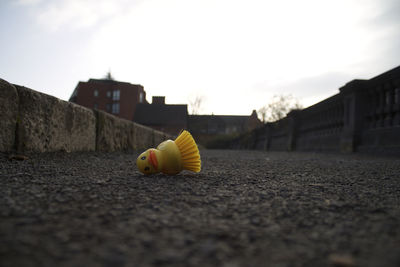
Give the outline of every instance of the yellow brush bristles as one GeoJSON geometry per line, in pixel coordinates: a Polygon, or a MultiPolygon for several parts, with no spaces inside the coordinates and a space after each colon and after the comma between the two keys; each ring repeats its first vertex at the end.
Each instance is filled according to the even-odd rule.
{"type": "Polygon", "coordinates": [[[183,165],[183,169],[184,169],[195,172],[200,172],[201,168],[201,163],[199,151],[197,145],[194,140],[192,136],[188,131],[184,130],[176,139],[175,142],[179,149],[181,153],[181,156],[183,165]]]}

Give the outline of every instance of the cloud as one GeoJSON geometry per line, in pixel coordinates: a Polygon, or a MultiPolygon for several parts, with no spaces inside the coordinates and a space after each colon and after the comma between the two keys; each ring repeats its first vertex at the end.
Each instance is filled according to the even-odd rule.
{"type": "Polygon", "coordinates": [[[329,72],[314,76],[306,77],[281,85],[280,90],[292,92],[294,94],[300,97],[305,97],[312,96],[320,94],[325,94],[333,92],[338,92],[338,89],[346,83],[353,79],[357,78],[352,76],[352,75],[348,73],[334,72],[329,72]]]}
{"type": "Polygon", "coordinates": [[[400,12],[400,2],[397,0],[381,0],[379,3],[379,14],[370,19],[370,26],[389,26],[390,28],[395,27],[397,27],[397,31],[400,24],[400,20],[399,16],[400,12]]]}
{"type": "Polygon", "coordinates": [[[357,78],[371,78],[369,77],[355,77],[348,73],[333,71],[335,72],[329,72],[316,75],[289,80],[273,81],[265,81],[254,85],[252,90],[256,95],[263,96],[265,99],[270,98],[274,95],[289,94],[293,95],[305,108],[339,92],[339,88],[351,80],[357,78]]]}
{"type": "MultiPolygon", "coordinates": [[[[290,94],[301,99],[304,105],[311,104],[337,92],[338,88],[354,78],[369,78],[394,66],[400,55],[399,20],[397,15],[400,11],[398,0],[340,0],[330,1],[308,0],[301,1],[287,0],[200,0],[15,0],[23,12],[21,17],[26,19],[26,9],[41,27],[25,27],[33,30],[38,47],[51,43],[65,54],[76,55],[72,64],[81,66],[84,71],[81,77],[101,77],[110,68],[117,79],[143,84],[150,95],[157,94],[166,95],[171,103],[184,103],[189,94],[207,95],[206,112],[235,113],[247,114],[252,109],[266,104],[271,96],[278,93],[290,94]],[[219,104],[229,91],[234,93],[224,105],[219,104]],[[78,57],[76,47],[82,47],[78,57]]],[[[26,39],[27,34],[18,34],[26,39]]]]}
{"type": "Polygon", "coordinates": [[[117,0],[113,1],[105,0],[54,0],[19,0],[18,4],[29,7],[36,20],[37,23],[46,29],[52,31],[57,31],[64,28],[71,30],[83,29],[95,26],[102,22],[119,14],[123,13],[125,9],[140,2],[141,0],[132,1],[126,0],[117,0]]]}
{"type": "Polygon", "coordinates": [[[44,0],[18,0],[14,2],[16,5],[25,6],[36,5],[43,1],[44,0]]]}
{"type": "MultiPolygon", "coordinates": [[[[110,66],[128,81],[133,77],[151,88],[150,92],[160,94],[167,91],[170,99],[184,91],[194,92],[200,88],[202,94],[223,96],[228,91],[243,91],[259,81],[268,80],[267,84],[262,83],[254,86],[256,95],[238,93],[238,100],[255,101],[255,106],[261,106],[271,94],[282,92],[289,93],[304,100],[305,105],[313,101],[318,101],[337,92],[338,88],[359,74],[364,74],[368,68],[373,70],[371,63],[378,45],[379,29],[371,29],[364,27],[368,19],[380,15],[381,9],[377,9],[378,2],[371,0],[361,4],[356,1],[344,1],[326,2],[307,0],[303,2],[293,1],[206,1],[172,0],[167,2],[159,1],[147,1],[138,8],[132,8],[122,16],[115,17],[104,24],[96,34],[90,52],[96,66],[102,66],[103,70],[110,66]]],[[[207,104],[216,105],[211,97],[207,104]]]]}

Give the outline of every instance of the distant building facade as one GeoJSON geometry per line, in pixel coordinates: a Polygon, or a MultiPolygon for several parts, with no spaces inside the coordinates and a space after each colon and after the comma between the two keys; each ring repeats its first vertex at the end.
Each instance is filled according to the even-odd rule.
{"type": "Polygon", "coordinates": [[[262,126],[263,124],[258,118],[257,114],[254,109],[250,116],[222,115],[190,115],[188,119],[188,127],[193,136],[197,139],[202,143],[206,143],[216,137],[216,136],[241,134],[262,126]]]}
{"type": "Polygon", "coordinates": [[[136,106],[142,103],[147,103],[146,98],[146,93],[142,85],[133,84],[125,82],[115,81],[109,73],[106,79],[90,79],[86,82],[79,82],[69,100],[70,101],[88,108],[101,110],[122,118],[129,120],[133,120],[135,114],[136,106]]]}
{"type": "Polygon", "coordinates": [[[178,105],[173,105],[165,104],[165,96],[153,96],[151,104],[145,103],[141,103],[136,106],[136,110],[135,115],[133,121],[135,122],[172,135],[178,135],[182,129],[187,129],[188,125],[188,113],[186,104],[178,105]]]}
{"type": "Polygon", "coordinates": [[[191,132],[193,136],[201,141],[206,141],[221,135],[229,135],[240,134],[255,129],[263,124],[258,118],[255,110],[250,116],[214,115],[188,115],[187,104],[165,104],[165,96],[153,96],[151,105],[146,101],[146,93],[142,85],[133,84],[126,82],[115,81],[109,73],[105,79],[90,79],[86,82],[79,82],[69,100],[71,102],[93,109],[101,110],[112,114],[121,118],[129,120],[175,136],[179,134],[181,130],[187,129],[191,132]]]}

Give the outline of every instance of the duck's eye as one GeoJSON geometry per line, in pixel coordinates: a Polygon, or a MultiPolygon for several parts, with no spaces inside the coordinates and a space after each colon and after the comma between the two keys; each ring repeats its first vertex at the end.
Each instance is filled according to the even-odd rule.
{"type": "Polygon", "coordinates": [[[143,170],[148,171],[151,169],[149,167],[144,167],[146,168],[143,170]]]}
{"type": "Polygon", "coordinates": [[[146,158],[146,156],[144,156],[140,158],[142,159],[140,160],[145,160],[146,158]]]}

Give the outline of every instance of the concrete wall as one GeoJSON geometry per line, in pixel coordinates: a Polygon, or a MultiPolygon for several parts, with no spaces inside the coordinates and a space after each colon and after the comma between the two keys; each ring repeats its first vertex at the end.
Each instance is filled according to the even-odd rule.
{"type": "Polygon", "coordinates": [[[140,150],[157,146],[160,142],[173,137],[127,120],[121,119],[107,113],[82,107],[33,90],[22,86],[12,84],[0,79],[0,152],[16,151],[21,152],[82,151],[105,151],[140,150]]]}

